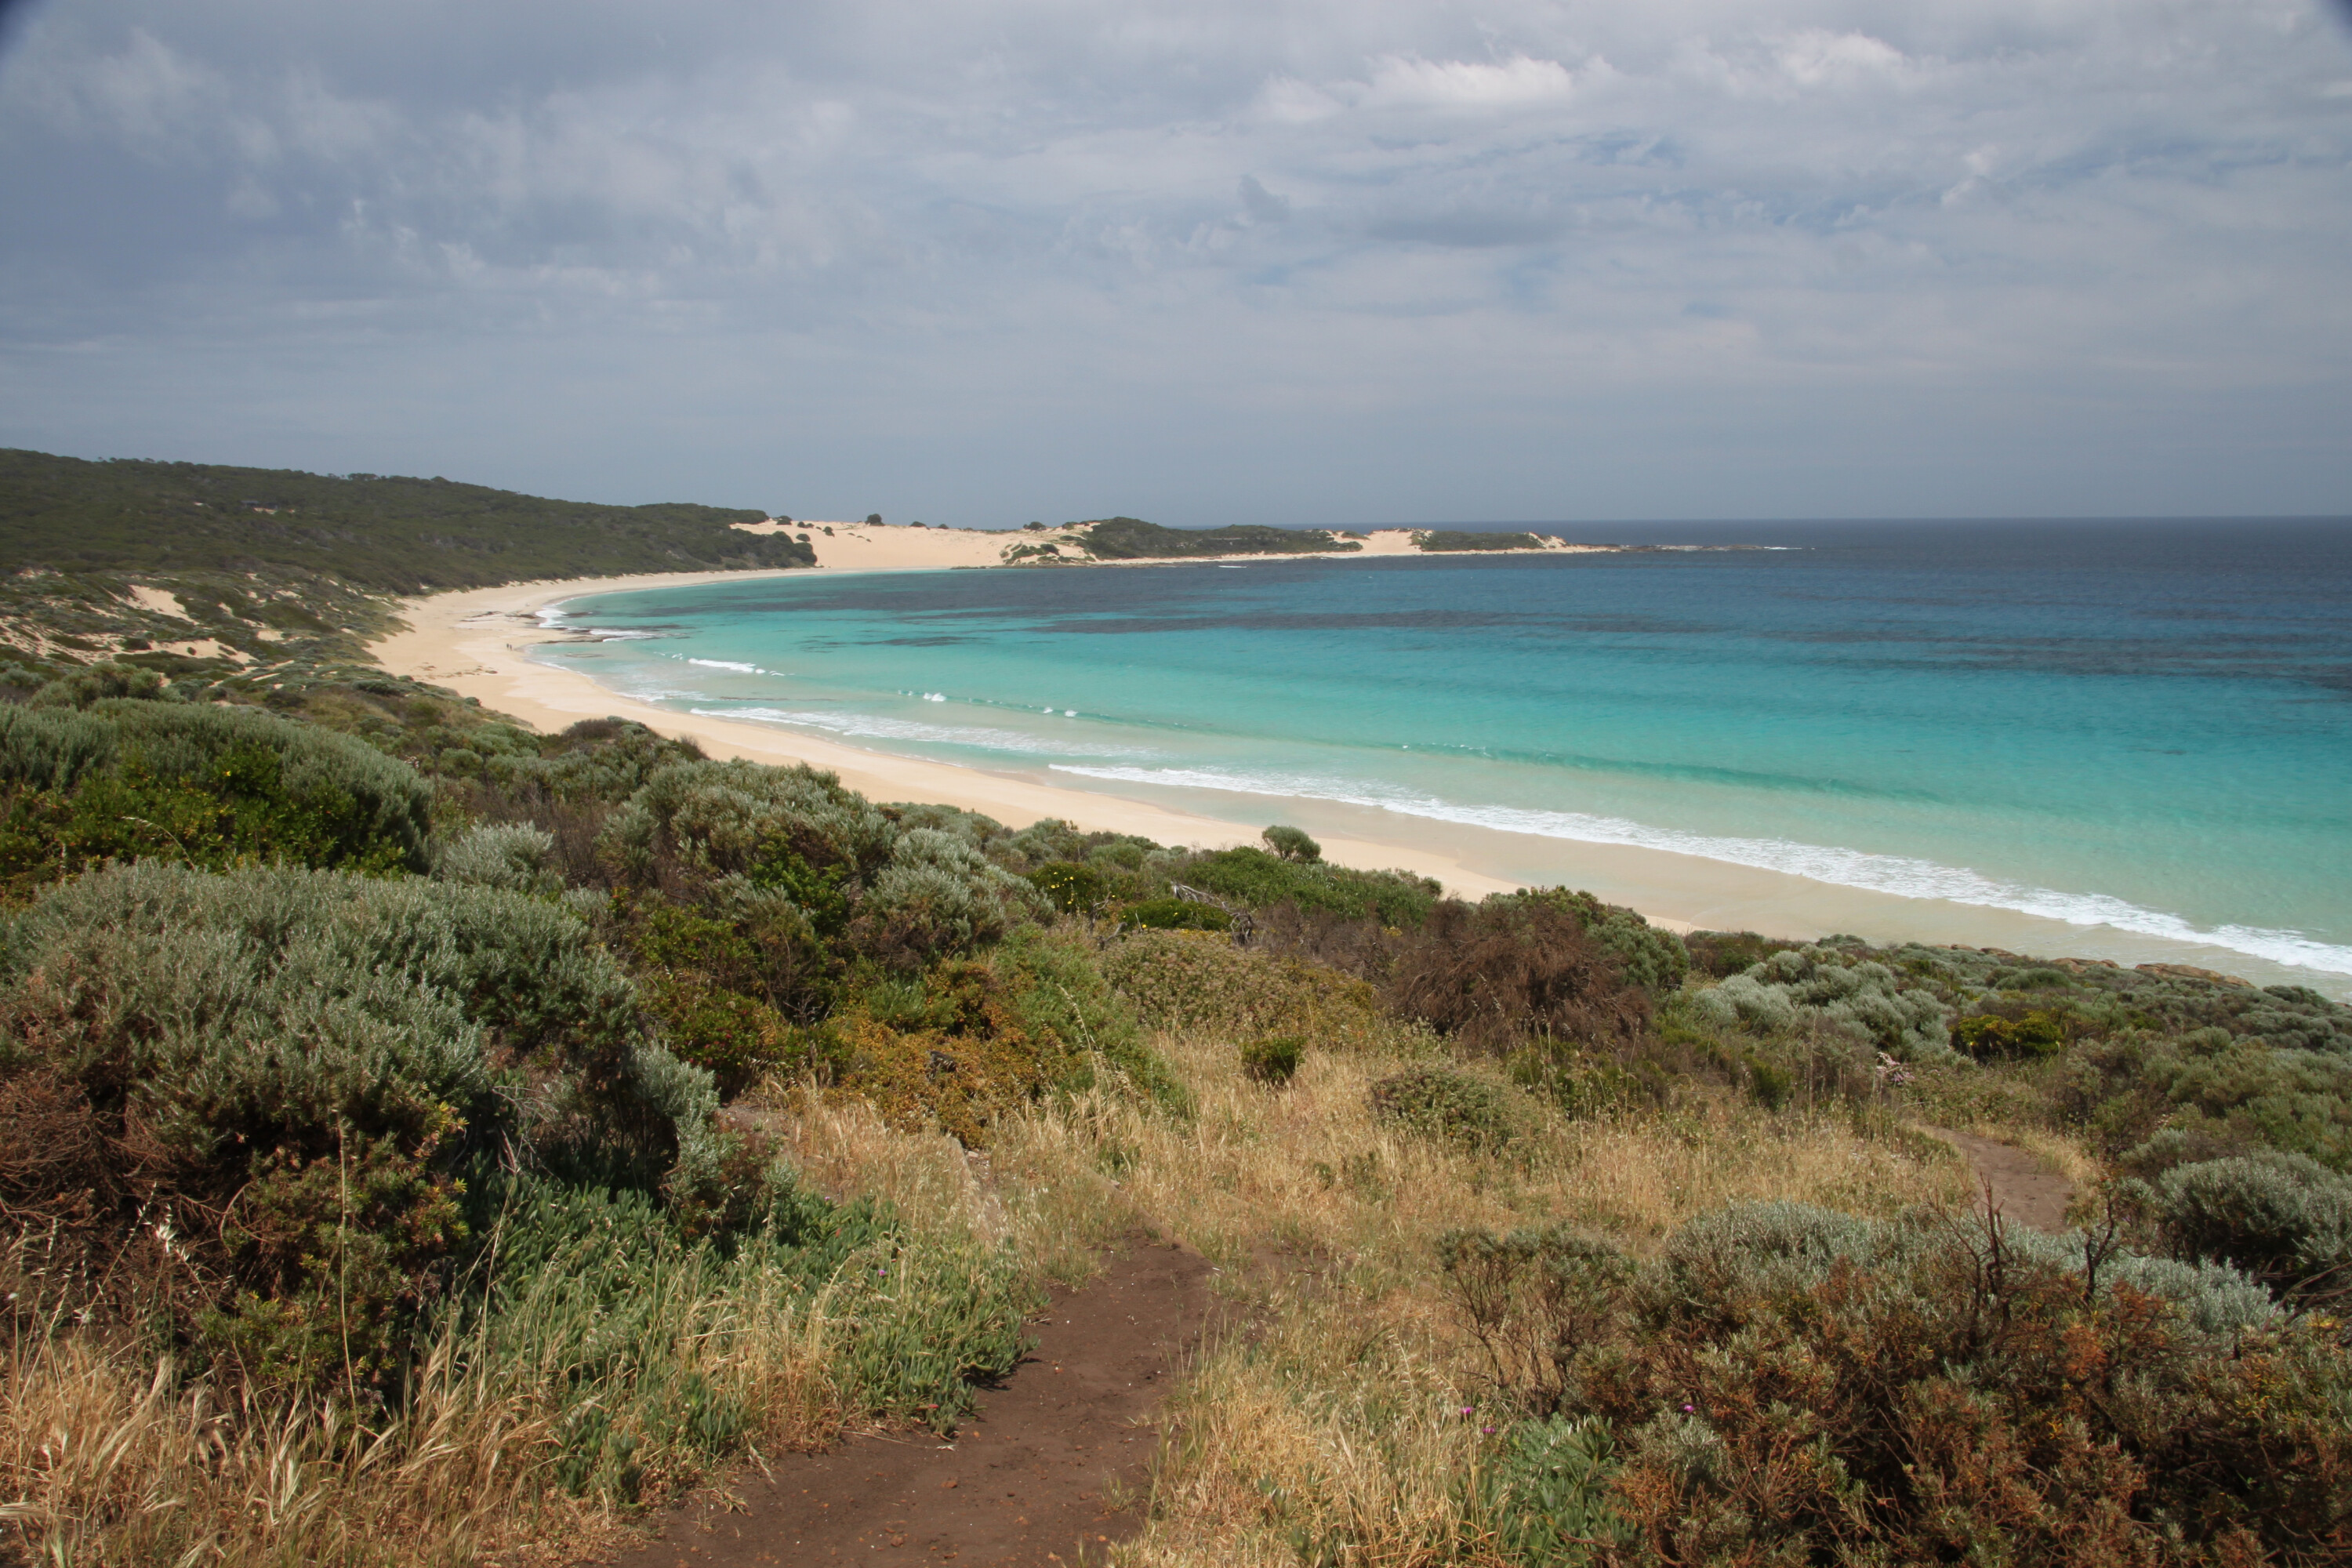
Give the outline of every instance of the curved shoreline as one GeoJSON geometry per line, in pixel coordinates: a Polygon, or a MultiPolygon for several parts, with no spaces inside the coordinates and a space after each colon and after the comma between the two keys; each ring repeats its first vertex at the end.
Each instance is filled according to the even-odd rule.
{"type": "MultiPolygon", "coordinates": [[[[695,738],[708,754],[777,763],[803,763],[839,773],[846,784],[877,801],[929,801],[981,812],[1017,827],[1046,816],[1174,845],[1218,847],[1255,841],[1261,826],[1276,814],[1316,835],[1335,864],[1412,870],[1469,898],[1529,885],[1571,884],[1636,910],[1667,930],[1751,930],[1790,939],[1853,931],[1878,943],[1902,941],[2217,969],[2260,984],[2294,983],[2352,998],[2352,977],[2272,962],[2210,943],[2177,941],[1984,906],[1865,890],[1664,849],[1578,841],[1401,816],[1374,807],[1129,784],[1114,795],[1010,771],[992,771],[875,752],[778,727],[674,711],[618,694],[583,674],[531,659],[532,647],[578,637],[541,625],[537,613],[564,600],[595,595],[807,574],[794,571],[714,572],[523,583],[402,601],[408,627],[371,645],[384,668],[449,689],[551,732],[584,718],[624,715],[669,736],[695,738]]],[[[830,573],[945,569],[936,555],[908,549],[888,559],[818,568],[830,573]]],[[[948,531],[905,531],[907,544],[945,543],[948,531]]]]}

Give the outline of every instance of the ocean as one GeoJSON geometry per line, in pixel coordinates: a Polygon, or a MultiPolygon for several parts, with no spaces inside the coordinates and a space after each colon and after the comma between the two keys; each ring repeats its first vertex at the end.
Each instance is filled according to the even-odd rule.
{"type": "Polygon", "coordinates": [[[2043,920],[2121,947],[2346,991],[2352,940],[2352,521],[1538,525],[1570,538],[1714,548],[1538,556],[1323,559],[1034,570],[815,574],[575,598],[549,615],[602,640],[541,646],[533,655],[663,707],[784,727],[860,746],[1176,803],[1236,822],[1375,821],[1392,843],[1443,826],[1523,847],[1528,876],[1569,864],[1577,846],[1625,846],[1794,876],[1834,889],[2043,920]]]}

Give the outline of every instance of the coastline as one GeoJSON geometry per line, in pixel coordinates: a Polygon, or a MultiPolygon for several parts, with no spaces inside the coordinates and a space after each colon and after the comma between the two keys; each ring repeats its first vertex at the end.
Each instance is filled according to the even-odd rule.
{"type": "MultiPolygon", "coordinates": [[[[1793,940],[1851,932],[1875,942],[1915,942],[2119,962],[2189,964],[2242,977],[2256,984],[2296,984],[2352,996],[2352,977],[2272,962],[2220,947],[1947,900],[1874,892],[1657,848],[1589,843],[1397,816],[1377,808],[1128,784],[1113,794],[1016,772],[1000,772],[894,755],[755,722],[680,713],[625,697],[575,671],[532,660],[531,647],[578,637],[541,626],[537,612],[563,600],[593,595],[807,574],[803,568],[769,572],[710,572],[532,582],[403,600],[407,628],[373,643],[371,652],[387,669],[454,690],[551,733],[585,718],[622,715],[671,737],[693,737],[709,756],[823,767],[873,800],[949,803],[1018,826],[1052,816],[1088,829],[1134,834],[1164,843],[1213,848],[1254,842],[1266,820],[1288,820],[1316,836],[1333,863],[1367,869],[1409,869],[1468,898],[1534,885],[1570,884],[1635,910],[1666,930],[1747,930],[1793,940]]],[[[974,544],[1001,545],[1005,536],[888,527],[857,551],[835,547],[817,571],[835,573],[971,569],[974,544]]]]}
{"type": "MultiPolygon", "coordinates": [[[[387,669],[457,691],[549,733],[585,719],[614,715],[635,720],[667,736],[697,740],[708,755],[779,764],[801,763],[838,773],[845,784],[877,801],[922,801],[981,812],[1015,827],[1058,816],[1087,830],[1134,834],[1163,843],[1215,848],[1256,842],[1257,828],[1163,805],[919,759],[897,757],[759,724],[677,713],[616,694],[583,675],[529,659],[530,647],[572,638],[540,624],[536,614],[550,605],[587,595],[804,574],[808,568],[770,572],[717,572],[528,583],[431,595],[400,602],[409,628],[372,643],[369,652],[387,669]]],[[[1475,898],[1522,885],[1428,849],[1336,835],[1324,840],[1325,857],[1343,866],[1402,869],[1436,879],[1451,891],[1475,898]]],[[[832,567],[836,571],[924,570],[936,565],[832,567]]]]}

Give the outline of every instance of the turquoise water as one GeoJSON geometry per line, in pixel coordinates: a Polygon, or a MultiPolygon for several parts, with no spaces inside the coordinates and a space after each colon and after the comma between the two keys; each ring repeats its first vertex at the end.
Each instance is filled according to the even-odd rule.
{"type": "Polygon", "coordinates": [[[1338,802],[1427,819],[1559,839],[1660,847],[1903,897],[1943,899],[2206,945],[2330,975],[2352,972],[2352,525],[2250,521],[2223,523],[1689,525],[1647,530],[1654,538],[1781,548],[1580,556],[1279,562],[1118,568],[816,575],[574,599],[561,618],[609,637],[537,650],[622,691],[679,710],[764,722],[884,751],[1046,776],[1077,787],[1213,792],[1278,802],[1338,802]]]}

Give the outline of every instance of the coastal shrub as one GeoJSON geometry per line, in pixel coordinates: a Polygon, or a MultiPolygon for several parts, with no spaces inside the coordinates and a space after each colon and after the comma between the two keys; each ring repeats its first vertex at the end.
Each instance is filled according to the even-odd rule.
{"type": "Polygon", "coordinates": [[[562,890],[562,878],[550,864],[555,841],[552,834],[526,823],[477,824],[454,839],[437,847],[432,856],[434,877],[443,880],[520,892],[551,893],[562,890]]]}
{"type": "Polygon", "coordinates": [[[1848,1039],[1856,1048],[1882,1050],[1906,1061],[1934,1062],[1958,1059],[1950,1043],[1950,1011],[1929,989],[1911,984],[1885,965],[1824,945],[1780,952],[1695,996],[1694,1009],[1718,1026],[1770,1034],[1809,1028],[1848,1039]]]}
{"type": "Polygon", "coordinates": [[[843,889],[887,865],[900,834],[882,811],[840,784],[836,775],[803,766],[776,767],[739,761],[698,761],[662,766],[614,814],[604,830],[601,849],[617,874],[633,886],[699,887],[730,875],[792,893],[822,929],[845,922],[849,900],[843,889]]]}
{"type": "Polygon", "coordinates": [[[0,1164],[0,1201],[123,1253],[129,1271],[168,1286],[183,1321],[200,1315],[209,1337],[262,1372],[307,1377],[342,1354],[345,1324],[364,1373],[387,1376],[415,1313],[441,1289],[467,1242],[466,1183],[484,1161],[500,1154],[607,1173],[680,1196],[720,1180],[727,1148],[713,1128],[711,1083],[644,1033],[631,986],[574,915],[551,903],[494,889],[297,869],[247,868],[222,877],[150,861],[100,871],[52,889],[0,929],[0,1144],[33,1155],[0,1164]]]}
{"type": "Polygon", "coordinates": [[[1505,1559],[1519,1568],[1582,1568],[1605,1561],[1599,1553],[1631,1547],[1632,1536],[1612,1497],[1612,1483],[1619,1468],[1608,1426],[1592,1417],[1557,1416],[1517,1423],[1507,1430],[1483,1475],[1483,1507],[1505,1559]]]}
{"type": "Polygon", "coordinates": [[[1291,860],[1255,847],[1241,847],[1196,856],[1181,868],[1180,879],[1221,897],[1255,909],[1287,902],[1305,910],[1355,919],[1374,919],[1386,927],[1419,926],[1443,891],[1436,881],[1402,871],[1366,872],[1317,862],[1291,860]]]}
{"type": "Polygon", "coordinates": [[[2352,1294],[2352,1180],[2302,1155],[2266,1152],[2175,1166],[2156,1180],[2150,1207],[2168,1247],[2181,1258],[2228,1264],[2286,1294],[2352,1294]]]}
{"type": "Polygon", "coordinates": [[[1235,946],[1218,933],[1138,931],[1123,936],[1102,953],[1102,971],[1149,1027],[1238,1038],[1271,1034],[1294,1035],[1326,1048],[1363,1043],[1381,1028],[1385,1015],[1374,988],[1337,971],[1294,958],[1282,958],[1235,946]]]}
{"type": "Polygon", "coordinates": [[[1050,912],[1045,896],[1027,882],[991,862],[967,840],[931,827],[906,831],[893,847],[888,862],[873,878],[858,905],[851,939],[863,950],[903,965],[919,965],[934,954],[962,952],[997,940],[1015,925],[1041,919],[1050,912]]]}
{"type": "Polygon", "coordinates": [[[1453,1068],[1422,1065],[1378,1079],[1370,1089],[1370,1104],[1377,1118],[1409,1132],[1468,1151],[1493,1151],[1511,1142],[1520,1131],[1521,1119],[1506,1089],[1487,1079],[1453,1068]]]}
{"type": "Polygon", "coordinates": [[[1637,1538],[1631,1555],[1666,1561],[1834,1561],[1861,1542],[1879,1560],[2120,1563],[2319,1562],[2340,1555],[2352,1527],[2352,1362],[2334,1324],[2271,1315],[2259,1287],[2225,1269],[2200,1270],[1974,1220],[1925,1215],[1890,1225],[1775,1204],[1706,1217],[1686,1226],[1624,1297],[1624,1310],[1572,1360],[1568,1410],[1606,1424],[1618,1463],[1611,1497],[1637,1538]]]}
{"type": "Polygon", "coordinates": [[[1234,917],[1223,909],[1194,900],[1169,897],[1146,900],[1129,905],[1119,912],[1122,929],[1225,932],[1234,926],[1234,917]]]}
{"type": "Polygon", "coordinates": [[[252,710],[109,699],[87,708],[0,709],[0,876],[19,885],[67,875],[104,860],[159,857],[215,868],[244,861],[276,861],[372,870],[424,869],[431,790],[412,770],[357,740],[252,710]]]}
{"type": "Polygon", "coordinates": [[[156,670],[124,664],[110,663],[73,671],[42,685],[30,698],[31,707],[58,707],[85,710],[108,699],[167,700],[167,680],[156,670]]]}
{"type": "Polygon", "coordinates": [[[1321,846],[1301,829],[1285,825],[1275,825],[1265,828],[1261,836],[1270,849],[1283,859],[1306,863],[1318,862],[1321,858],[1321,846]]]}
{"type": "Polygon", "coordinates": [[[842,1086],[874,1103],[896,1126],[936,1126],[971,1147],[985,1143],[991,1126],[1010,1110],[1058,1089],[1079,1089],[1108,1079],[1171,1111],[1190,1112],[1189,1099],[1171,1068],[1142,1042],[1132,1011],[1102,977],[1084,945],[1030,926],[985,956],[939,963],[919,978],[870,986],[828,1025],[842,1086]]]}
{"type": "Polygon", "coordinates": [[[1571,915],[1596,944],[1616,958],[1624,980],[1659,998],[1679,989],[1691,966],[1691,958],[1681,939],[1651,924],[1634,910],[1605,904],[1591,893],[1555,886],[1487,896],[1480,907],[1509,911],[1540,907],[1559,910],[1571,915]]]}
{"type": "Polygon", "coordinates": [[[1452,900],[1434,906],[1429,919],[1395,961],[1387,989],[1391,1005],[1401,1016],[1424,1023],[1465,1047],[1501,1054],[1531,1038],[1570,1044],[1618,1041],[1638,1034],[1649,1016],[1649,1000],[1640,989],[1625,984],[1621,961],[1590,935],[1580,913],[1557,900],[1536,898],[1469,906],[1452,900]]]}
{"type": "Polygon", "coordinates": [[[1104,900],[1109,890],[1109,879],[1097,867],[1071,860],[1051,861],[1026,873],[1026,879],[1048,901],[1056,911],[1066,913],[1092,911],[1104,900]]]}
{"type": "Polygon", "coordinates": [[[1973,1057],[2031,1056],[2047,1057],[2055,1054],[2067,1044],[2067,1021],[2063,1015],[2051,1008],[2025,1009],[2014,1017],[1988,1013],[1960,1019],[1952,1025],[1951,1044],[1973,1057]]]}
{"type": "Polygon", "coordinates": [[[1718,979],[1743,972],[1773,953],[1805,944],[1762,937],[1753,932],[1696,931],[1683,939],[1692,967],[1706,975],[1718,979]]]}
{"type": "Polygon", "coordinates": [[[1570,1366],[1579,1352],[1608,1326],[1619,1296],[1634,1277],[1634,1267],[1621,1248],[1565,1224],[1520,1227],[1499,1235],[1481,1228],[1444,1232],[1435,1244],[1443,1288],[1470,1336],[1479,1345],[1492,1385],[1508,1403],[1541,1417],[1556,1414],[1570,1393],[1570,1366]]]}
{"type": "Polygon", "coordinates": [[[2067,1054],[2051,1089],[2053,1107],[2063,1120],[2084,1128],[2108,1152],[2137,1173],[2151,1177],[2168,1163],[2268,1148],[2307,1156],[2336,1171],[2352,1170],[2352,1058],[2336,1053],[2270,1047],[2255,1038],[2235,1038],[2215,1026],[2166,1040],[2137,1034],[2075,1047],[2067,1054]]]}
{"type": "Polygon", "coordinates": [[[1295,1076],[1303,1058],[1306,1041],[1296,1036],[1265,1037],[1246,1042],[1241,1047],[1240,1057],[1244,1074],[1259,1083],[1278,1087],[1288,1083],[1295,1076]]]}

